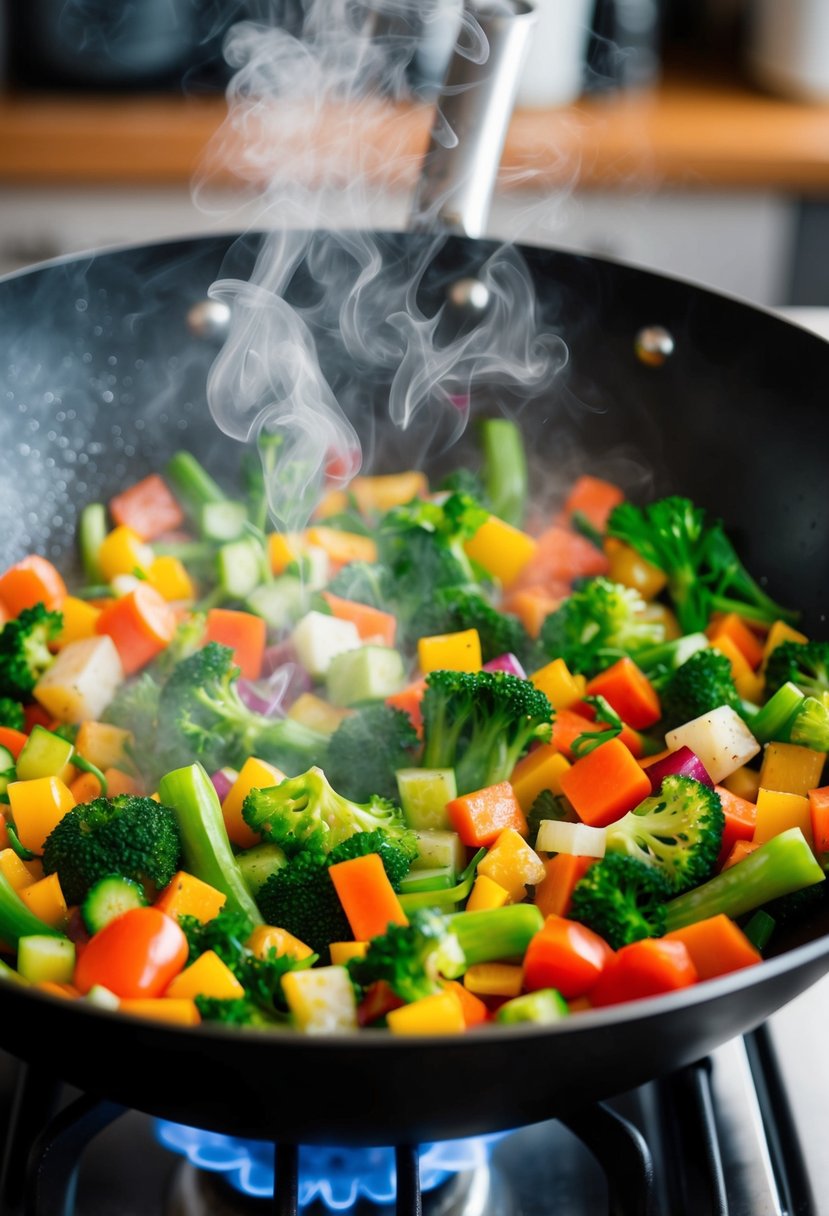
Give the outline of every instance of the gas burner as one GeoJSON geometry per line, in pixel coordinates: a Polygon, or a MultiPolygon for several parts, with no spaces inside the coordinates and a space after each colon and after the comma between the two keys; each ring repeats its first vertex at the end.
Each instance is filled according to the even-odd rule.
{"type": "MultiPolygon", "coordinates": [[[[163,1216],[268,1216],[273,1210],[271,1199],[254,1197],[242,1193],[227,1182],[224,1176],[203,1171],[185,1161],[175,1172],[163,1216]]],[[[423,1195],[422,1216],[513,1216],[515,1205],[504,1177],[500,1171],[484,1162],[476,1168],[459,1173],[423,1195]]],[[[393,1204],[376,1204],[364,1199],[358,1199],[357,1203],[347,1209],[351,1216],[391,1216],[395,1209],[393,1204]]],[[[332,1210],[317,1199],[302,1209],[304,1216],[323,1216],[332,1210]]]]}

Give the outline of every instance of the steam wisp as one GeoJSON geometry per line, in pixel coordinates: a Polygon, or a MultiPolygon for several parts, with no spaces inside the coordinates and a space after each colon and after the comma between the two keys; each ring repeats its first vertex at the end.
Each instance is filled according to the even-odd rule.
{"type": "MultiPolygon", "coordinates": [[[[261,187],[262,222],[266,229],[250,281],[217,281],[210,294],[231,306],[231,331],[209,377],[208,398],[214,418],[224,432],[245,443],[276,431],[282,438],[277,464],[266,469],[272,518],[278,527],[294,531],[305,524],[324,486],[344,486],[373,455],[372,418],[379,402],[396,428],[413,436],[407,462],[413,465],[455,441],[463,431],[476,395],[502,393],[505,413],[547,389],[568,357],[563,341],[542,328],[529,269],[517,248],[494,248],[474,273],[488,294],[489,306],[473,326],[463,322],[446,299],[447,281],[436,281],[434,269],[447,237],[429,234],[403,242],[367,228],[388,191],[410,186],[415,155],[408,139],[404,101],[412,96],[405,71],[415,52],[423,11],[433,20],[437,8],[407,0],[379,0],[371,7],[334,0],[308,0],[294,29],[247,21],[233,28],[225,51],[236,72],[228,91],[229,111],[221,153],[242,180],[261,187]],[[381,158],[377,146],[396,151],[381,158]]],[[[458,41],[463,55],[485,61],[487,42],[472,14],[465,15],[458,41]]],[[[450,144],[456,133],[446,128],[442,137],[450,144]]]]}

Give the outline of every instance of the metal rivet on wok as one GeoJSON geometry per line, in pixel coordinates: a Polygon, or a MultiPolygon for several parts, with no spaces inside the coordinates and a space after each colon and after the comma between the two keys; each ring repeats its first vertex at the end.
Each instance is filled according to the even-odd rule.
{"type": "Polygon", "coordinates": [[[490,293],[485,284],[472,277],[468,277],[457,280],[449,286],[447,293],[447,299],[454,308],[472,313],[484,313],[490,301],[490,293]]]}
{"type": "Polygon", "coordinates": [[[673,354],[675,347],[674,339],[668,330],[660,326],[645,326],[637,333],[635,341],[635,349],[637,357],[646,365],[655,367],[663,365],[669,357],[673,354]]]}
{"type": "Polygon", "coordinates": [[[218,300],[204,299],[193,305],[189,310],[186,318],[189,329],[197,337],[210,341],[223,342],[227,335],[231,316],[231,311],[228,305],[218,300]]]}

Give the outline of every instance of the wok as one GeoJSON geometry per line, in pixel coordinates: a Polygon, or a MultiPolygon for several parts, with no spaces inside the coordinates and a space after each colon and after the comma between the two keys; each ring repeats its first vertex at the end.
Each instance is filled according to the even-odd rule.
{"type": "MultiPolygon", "coordinates": [[[[154,1025],[5,985],[0,993],[0,1046],[80,1088],[143,1111],[225,1132],[303,1142],[360,1144],[427,1141],[530,1123],[624,1090],[703,1056],[717,1044],[754,1027],[829,969],[829,924],[824,920],[776,943],[776,955],[760,966],[673,995],[575,1016],[555,1028],[504,1027],[455,1038],[403,1040],[381,1033],[325,1038],[154,1025]]],[[[567,340],[571,359],[544,397],[528,405],[521,416],[539,490],[562,470],[613,474],[635,495],[682,491],[723,517],[748,565],[780,600],[801,606],[805,630],[824,630],[829,601],[829,507],[825,493],[825,398],[829,345],[780,319],[700,288],[613,263],[549,250],[524,248],[546,325],[567,340]],[[676,350],[663,366],[647,365],[636,354],[637,331],[656,322],[672,333],[676,350]]],[[[159,467],[174,450],[186,445],[226,484],[238,448],[220,434],[205,411],[205,379],[216,348],[190,334],[186,316],[220,274],[245,272],[255,244],[218,237],[139,247],[45,266],[0,282],[0,486],[4,515],[0,559],[4,565],[36,547],[70,567],[76,509],[159,467]]],[[[449,236],[422,286],[438,300],[458,277],[472,274],[495,248],[489,242],[449,236]]],[[[412,440],[392,427],[369,394],[360,431],[373,434],[376,468],[405,466],[412,440]]],[[[389,257],[420,257],[425,235],[378,235],[389,257]]],[[[476,460],[471,427],[446,463],[476,460]]]]}
{"type": "MultiPolygon", "coordinates": [[[[775,954],[761,965],[672,995],[576,1016],[554,1027],[486,1027],[466,1036],[402,1040],[383,1033],[309,1038],[285,1032],[241,1032],[206,1026],[186,1030],[138,1020],[6,985],[0,991],[0,1047],[91,1094],[152,1114],[226,1133],[304,1143],[414,1143],[500,1130],[553,1117],[692,1062],[732,1036],[747,1032],[829,970],[829,915],[775,941],[775,954]]],[[[767,313],[685,283],[608,261],[519,246],[534,287],[542,330],[561,335],[570,359],[545,390],[518,411],[532,461],[533,492],[548,503],[581,471],[612,477],[635,499],[681,491],[723,518],[746,564],[778,600],[800,607],[805,631],[824,632],[829,604],[829,502],[825,490],[825,385],[829,377],[829,345],[767,313]],[[662,360],[641,357],[640,331],[656,325],[668,331],[674,350],[662,360]]],[[[0,562],[4,566],[31,550],[43,552],[71,572],[78,509],[161,467],[174,450],[187,446],[228,486],[239,449],[219,432],[208,413],[204,388],[217,347],[187,323],[201,316],[209,287],[219,278],[248,279],[260,238],[219,236],[130,248],[48,264],[0,281],[0,562]]],[[[417,428],[401,432],[387,418],[388,380],[359,372],[319,333],[321,369],[334,389],[361,377],[361,394],[352,418],[376,472],[424,463],[431,475],[478,458],[471,425],[452,450],[439,455],[417,428]]],[[[469,236],[372,233],[388,265],[428,265],[418,295],[425,315],[435,314],[457,282],[476,278],[497,247],[469,236]]],[[[472,420],[495,407],[489,398],[473,394],[472,420]]],[[[503,134],[510,105],[500,92],[494,109],[503,134]]],[[[466,184],[478,181],[480,167],[464,150],[466,184]]],[[[481,221],[481,184],[463,206],[481,221]]],[[[430,212],[428,174],[420,213],[430,212]]]]}

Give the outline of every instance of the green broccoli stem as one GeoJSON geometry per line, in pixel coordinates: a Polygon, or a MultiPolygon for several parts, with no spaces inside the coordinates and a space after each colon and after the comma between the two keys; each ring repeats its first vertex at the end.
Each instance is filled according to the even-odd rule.
{"type": "Polygon", "coordinates": [[[449,928],[458,938],[468,966],[480,963],[523,956],[532,937],[542,928],[544,921],[541,911],[533,904],[515,904],[491,910],[457,913],[449,918],[449,928]]]}
{"type": "Polygon", "coordinates": [[[108,532],[107,514],[106,507],[101,503],[89,503],[83,509],[80,515],[78,527],[78,543],[81,562],[86,580],[91,583],[102,583],[103,579],[98,559],[98,553],[101,544],[108,532]]]}
{"type": "Polygon", "coordinates": [[[0,871],[0,939],[16,949],[20,938],[28,936],[45,935],[63,938],[64,934],[47,924],[31,912],[19,897],[5,876],[0,871]]]}
{"type": "Polygon", "coordinates": [[[758,742],[765,743],[773,740],[786,741],[792,721],[803,707],[804,701],[804,694],[793,682],[789,681],[781,686],[752,718],[750,724],[751,730],[758,742]]]}
{"type": "Polygon", "coordinates": [[[825,875],[799,828],[791,828],[763,844],[737,865],[729,868],[703,884],[668,902],[666,906],[666,931],[670,932],[722,913],[734,919],[776,898],[824,881],[825,875]]]}
{"type": "Polygon", "coordinates": [[[478,864],[486,854],[486,848],[481,848],[473,856],[460,876],[456,886],[440,891],[406,892],[399,894],[400,903],[407,915],[421,908],[435,908],[448,911],[468,897],[474,884],[478,864]]]}
{"type": "Polygon", "coordinates": [[[484,461],[483,478],[487,494],[494,514],[513,526],[521,527],[524,519],[528,494],[528,476],[526,455],[521,431],[515,423],[505,418],[492,418],[483,420],[480,430],[484,461]]]}
{"type": "Polygon", "coordinates": [[[264,922],[248,889],[230,845],[218,797],[209,776],[199,763],[167,773],[158,784],[159,800],[174,811],[181,836],[184,867],[195,876],[225,894],[227,909],[245,914],[257,926],[264,922]]]}

